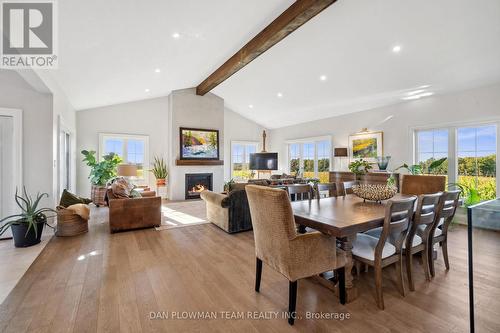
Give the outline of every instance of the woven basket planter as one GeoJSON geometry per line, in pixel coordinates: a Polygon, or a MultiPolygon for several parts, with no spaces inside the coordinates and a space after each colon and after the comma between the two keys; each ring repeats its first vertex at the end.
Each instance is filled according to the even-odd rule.
{"type": "Polygon", "coordinates": [[[91,190],[91,199],[92,201],[97,207],[102,206],[106,206],[105,197],[107,189],[105,186],[100,186],[92,185],[91,190]]]}
{"type": "Polygon", "coordinates": [[[57,228],[56,235],[61,237],[74,236],[82,234],[88,232],[88,221],[84,219],[70,210],[68,210],[63,207],[57,207],[57,228]]]}

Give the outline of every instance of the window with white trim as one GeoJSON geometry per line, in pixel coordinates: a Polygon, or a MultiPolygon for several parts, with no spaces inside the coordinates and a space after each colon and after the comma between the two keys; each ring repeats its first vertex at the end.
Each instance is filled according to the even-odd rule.
{"type": "Polygon", "coordinates": [[[254,174],[249,168],[250,158],[250,153],[257,153],[258,142],[234,141],[231,144],[231,178],[235,180],[247,180],[253,178],[254,174]]]}
{"type": "Polygon", "coordinates": [[[498,171],[496,167],[498,151],[498,122],[488,124],[473,124],[465,126],[450,126],[443,128],[415,130],[414,135],[415,154],[414,159],[415,164],[420,164],[425,172],[432,161],[447,157],[446,161],[437,170],[437,174],[447,174],[447,183],[457,183],[469,188],[476,188],[481,200],[495,199],[498,185],[498,171]]]}
{"type": "Polygon", "coordinates": [[[141,135],[115,134],[110,134],[107,133],[103,134],[99,134],[99,140],[100,144],[99,149],[99,158],[110,153],[114,153],[121,157],[124,163],[136,165],[138,169],[137,176],[134,180],[137,183],[143,183],[147,184],[149,177],[149,172],[146,171],[149,167],[149,137],[141,135]]]}
{"type": "Polygon", "coordinates": [[[331,141],[331,137],[323,137],[319,138],[304,139],[295,141],[289,141],[287,146],[288,150],[288,172],[293,175],[301,174],[306,178],[319,178],[321,182],[328,182],[332,156],[331,141]]]}

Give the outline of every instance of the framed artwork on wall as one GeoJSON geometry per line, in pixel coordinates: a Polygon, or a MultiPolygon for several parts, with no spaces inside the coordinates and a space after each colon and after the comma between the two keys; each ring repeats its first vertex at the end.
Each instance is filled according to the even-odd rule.
{"type": "Polygon", "coordinates": [[[206,129],[186,128],[180,127],[180,160],[219,160],[219,131],[217,130],[206,129]]]}
{"type": "Polygon", "coordinates": [[[369,161],[367,162],[376,163],[377,156],[383,156],[383,134],[382,130],[377,132],[363,132],[354,134],[349,136],[349,155],[351,160],[356,160],[363,159],[369,161]]]}

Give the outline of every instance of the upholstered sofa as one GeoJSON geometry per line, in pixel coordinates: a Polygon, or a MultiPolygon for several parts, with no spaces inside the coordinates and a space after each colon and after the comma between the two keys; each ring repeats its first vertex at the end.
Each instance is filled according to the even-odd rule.
{"type": "Polygon", "coordinates": [[[205,201],[206,205],[207,218],[209,221],[228,233],[233,233],[250,230],[252,229],[251,217],[245,188],[246,184],[237,184],[232,185],[229,193],[225,194],[221,194],[206,190],[200,193],[201,198],[205,201]]]}
{"type": "Polygon", "coordinates": [[[153,227],[157,227],[161,225],[161,197],[158,197],[154,191],[146,191],[142,193],[142,197],[138,198],[119,198],[114,195],[112,190],[108,188],[106,195],[109,207],[109,224],[111,233],[121,231],[145,228],[153,227]]]}

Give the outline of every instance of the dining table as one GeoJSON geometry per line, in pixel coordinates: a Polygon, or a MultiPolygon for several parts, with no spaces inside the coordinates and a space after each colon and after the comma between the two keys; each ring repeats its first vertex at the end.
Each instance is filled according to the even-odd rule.
{"type": "MultiPolygon", "coordinates": [[[[372,201],[367,201],[352,194],[348,194],[344,196],[332,197],[319,199],[295,201],[291,203],[296,223],[301,226],[311,228],[337,238],[341,249],[345,251],[345,275],[346,301],[351,302],[358,297],[358,291],[353,281],[352,270],[354,264],[352,254],[353,243],[356,238],[356,234],[367,231],[373,228],[382,227],[385,216],[386,200],[379,203],[372,201]]],[[[409,196],[398,194],[391,199],[401,199],[409,196]]]]}

